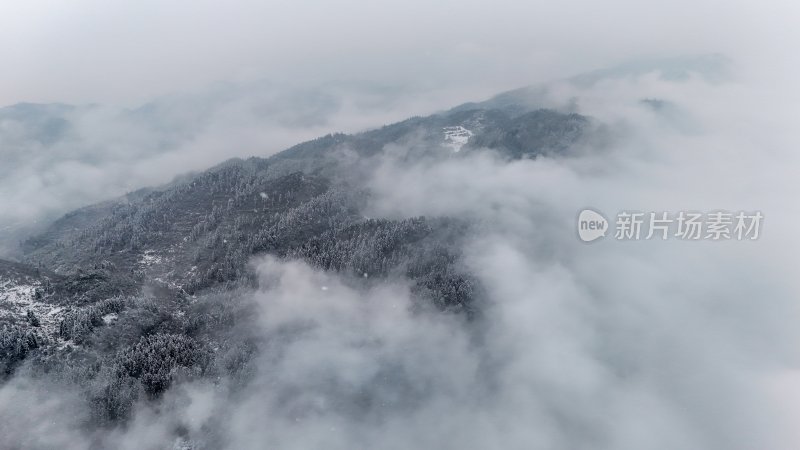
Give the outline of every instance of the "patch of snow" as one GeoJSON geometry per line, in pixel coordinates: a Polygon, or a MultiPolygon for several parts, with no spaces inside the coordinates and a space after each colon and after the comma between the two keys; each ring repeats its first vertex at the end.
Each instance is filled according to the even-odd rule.
{"type": "Polygon", "coordinates": [[[165,279],[162,277],[153,277],[152,280],[157,282],[164,286],[165,286],[171,289],[177,290],[181,290],[183,289],[183,285],[177,283],[177,282],[170,280],[165,279]]]}
{"type": "Polygon", "coordinates": [[[462,126],[449,126],[443,128],[445,145],[451,148],[455,152],[459,152],[464,145],[468,142],[469,138],[473,136],[473,132],[462,126]]]}
{"type": "Polygon", "coordinates": [[[0,286],[0,317],[5,317],[14,318],[20,321],[25,321],[25,317],[28,311],[32,311],[39,320],[41,329],[47,334],[52,336],[57,333],[58,325],[63,314],[63,308],[36,300],[36,290],[42,285],[37,281],[31,281],[27,282],[11,280],[5,280],[0,286]]]}
{"type": "Polygon", "coordinates": [[[162,263],[162,258],[156,254],[154,250],[145,250],[139,262],[141,264],[145,266],[150,266],[154,264],[162,263]]]}
{"type": "Polygon", "coordinates": [[[102,319],[105,324],[109,324],[117,320],[118,318],[118,314],[116,313],[110,313],[103,316],[102,319]]]}

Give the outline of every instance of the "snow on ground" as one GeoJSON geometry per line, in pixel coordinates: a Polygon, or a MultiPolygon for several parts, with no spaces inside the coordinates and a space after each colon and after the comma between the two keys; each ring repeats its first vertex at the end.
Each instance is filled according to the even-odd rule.
{"type": "Polygon", "coordinates": [[[118,318],[118,314],[116,313],[110,313],[103,316],[102,319],[105,324],[109,324],[117,320],[118,318]]]}
{"type": "Polygon", "coordinates": [[[36,289],[40,287],[40,282],[29,282],[18,280],[4,280],[0,282],[0,318],[14,318],[20,321],[24,321],[28,310],[32,310],[39,320],[42,328],[47,334],[52,336],[57,332],[58,326],[62,316],[63,308],[42,302],[36,300],[36,289]]]}
{"type": "Polygon", "coordinates": [[[450,126],[442,128],[445,136],[445,145],[451,148],[455,152],[459,152],[464,145],[468,142],[469,138],[473,136],[473,133],[469,130],[462,126],[450,126]]]}
{"type": "Polygon", "coordinates": [[[156,254],[154,250],[145,250],[139,262],[142,265],[147,267],[162,262],[162,258],[156,254]]]}

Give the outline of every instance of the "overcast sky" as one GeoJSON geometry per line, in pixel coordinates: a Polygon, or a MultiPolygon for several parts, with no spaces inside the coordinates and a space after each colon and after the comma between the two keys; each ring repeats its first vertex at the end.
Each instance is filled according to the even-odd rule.
{"type": "Polygon", "coordinates": [[[23,101],[40,102],[98,103],[133,106],[164,94],[203,87],[220,80],[245,81],[266,79],[311,85],[331,81],[365,81],[410,85],[422,90],[451,90],[464,100],[483,97],[500,90],[565,76],[642,56],[671,56],[675,54],[721,52],[746,65],[778,67],[786,64],[785,54],[796,40],[792,22],[800,10],[795,2],[694,1],[646,2],[632,0],[551,2],[506,0],[489,2],[468,0],[431,2],[415,0],[364,1],[360,0],[255,1],[241,0],[222,2],[195,0],[118,2],[98,0],[52,0],[4,1],[0,2],[0,106],[23,101]]]}

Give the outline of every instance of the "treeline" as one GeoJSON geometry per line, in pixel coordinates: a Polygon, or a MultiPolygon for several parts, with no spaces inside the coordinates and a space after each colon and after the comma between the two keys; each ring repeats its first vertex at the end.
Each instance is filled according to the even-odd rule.
{"type": "Polygon", "coordinates": [[[0,380],[11,373],[17,365],[23,361],[31,352],[41,347],[47,342],[47,338],[42,335],[40,331],[26,326],[4,324],[0,330],[0,380]]]}
{"type": "Polygon", "coordinates": [[[104,324],[104,318],[106,315],[118,313],[125,309],[129,300],[122,298],[110,298],[89,306],[81,308],[72,308],[65,312],[63,318],[59,323],[58,330],[59,337],[65,340],[71,340],[77,343],[81,343],[84,337],[91,333],[95,328],[104,324]]]}

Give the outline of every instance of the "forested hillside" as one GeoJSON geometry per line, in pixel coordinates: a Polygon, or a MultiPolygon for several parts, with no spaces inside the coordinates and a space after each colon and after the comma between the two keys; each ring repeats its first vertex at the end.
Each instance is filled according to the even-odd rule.
{"type": "Polygon", "coordinates": [[[386,281],[407,283],[419,311],[432,309],[467,322],[481,321],[482,286],[462,260],[463,242],[485,224],[449,217],[366,217],[372,196],[367,180],[378,165],[390,157],[397,164],[464,158],[475,152],[489,152],[508,160],[560,154],[579,142],[591,123],[583,116],[546,111],[459,109],[425,118],[416,118],[357,135],[331,135],[295,146],[270,158],[233,159],[204,172],[180,178],[166,186],[145,189],[65,215],[44,232],[23,242],[24,264],[2,263],[3,296],[16,295],[14,302],[0,303],[4,313],[0,341],[0,376],[7,378],[20,369],[71,386],[92,408],[91,426],[117,426],[125,423],[137,402],[155,402],[176,381],[225,379],[233,391],[246,388],[259,346],[271,344],[262,337],[247,331],[254,325],[248,291],[259,287],[258,277],[250,263],[254,257],[269,255],[286,261],[300,260],[324,272],[337,274],[355,289],[368,289],[386,281]],[[459,140],[453,141],[452,129],[459,130],[459,140]]]}

